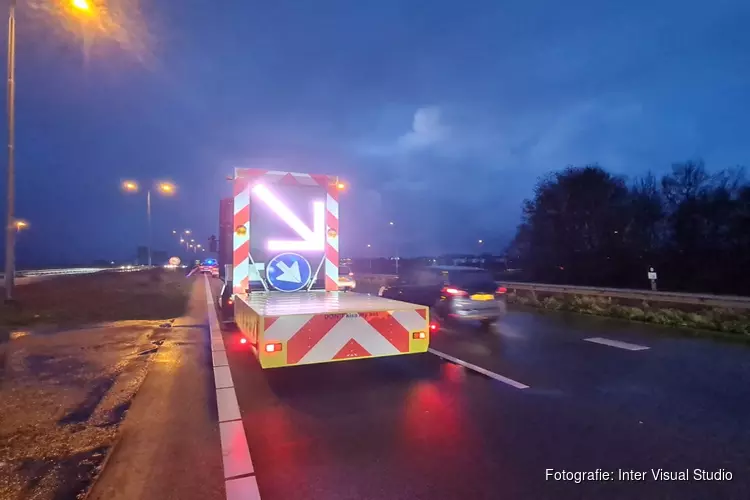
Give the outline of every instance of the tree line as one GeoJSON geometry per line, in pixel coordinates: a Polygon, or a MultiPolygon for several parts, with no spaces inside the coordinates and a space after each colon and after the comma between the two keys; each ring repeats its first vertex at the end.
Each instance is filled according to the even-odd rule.
{"type": "Polygon", "coordinates": [[[507,255],[523,270],[523,278],[531,281],[579,285],[642,288],[651,286],[646,274],[652,266],[657,273],[659,290],[750,295],[750,187],[741,168],[730,168],[711,174],[701,160],[673,164],[670,174],[659,177],[651,173],[632,180],[611,174],[597,164],[567,168],[550,174],[539,180],[532,199],[524,201],[522,219],[507,255]]]}

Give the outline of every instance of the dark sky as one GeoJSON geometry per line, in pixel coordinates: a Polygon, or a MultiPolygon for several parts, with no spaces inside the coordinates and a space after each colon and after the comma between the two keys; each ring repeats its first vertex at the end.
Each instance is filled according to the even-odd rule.
{"type": "Polygon", "coordinates": [[[234,166],[264,166],[281,170],[341,174],[351,185],[342,202],[342,252],[361,255],[369,242],[377,253],[407,253],[476,250],[478,238],[484,239],[488,250],[500,250],[515,231],[522,199],[530,195],[538,175],[567,165],[598,162],[612,171],[633,177],[650,169],[664,173],[673,161],[702,157],[712,169],[750,163],[747,117],[750,101],[750,1],[633,0],[626,2],[529,0],[419,1],[397,0],[158,1],[110,0],[111,17],[99,28],[70,22],[43,9],[46,0],[21,2],[18,24],[17,123],[18,215],[31,222],[19,241],[20,260],[126,258],[145,240],[145,197],[123,195],[118,184],[126,177],[145,183],[167,178],[180,186],[177,197],[154,200],[154,247],[174,249],[170,230],[188,227],[203,239],[216,231],[219,198],[231,192],[225,178],[234,166]]]}

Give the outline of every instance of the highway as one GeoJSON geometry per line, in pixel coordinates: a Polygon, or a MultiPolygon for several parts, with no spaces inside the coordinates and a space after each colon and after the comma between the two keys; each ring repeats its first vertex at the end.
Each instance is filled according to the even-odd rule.
{"type": "Polygon", "coordinates": [[[750,409],[750,349],[744,346],[691,338],[663,328],[602,318],[512,310],[494,334],[466,327],[441,330],[433,336],[430,354],[261,371],[252,354],[231,329],[224,332],[227,356],[260,495],[263,500],[326,499],[454,499],[703,498],[750,499],[750,428],[747,415],[750,409]],[[654,480],[653,473],[659,470],[671,473],[687,471],[690,481],[654,480]],[[596,481],[555,480],[555,473],[591,473],[596,481]],[[692,480],[701,471],[718,474],[723,480],[692,480]]]}

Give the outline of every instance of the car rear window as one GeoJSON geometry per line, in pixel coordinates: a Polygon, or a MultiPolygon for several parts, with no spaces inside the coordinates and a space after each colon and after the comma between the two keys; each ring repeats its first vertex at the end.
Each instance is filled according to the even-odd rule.
{"type": "Polygon", "coordinates": [[[451,284],[462,287],[494,286],[494,281],[492,275],[488,272],[484,270],[479,270],[475,271],[471,270],[464,270],[460,271],[451,271],[449,274],[449,279],[451,284]]]}

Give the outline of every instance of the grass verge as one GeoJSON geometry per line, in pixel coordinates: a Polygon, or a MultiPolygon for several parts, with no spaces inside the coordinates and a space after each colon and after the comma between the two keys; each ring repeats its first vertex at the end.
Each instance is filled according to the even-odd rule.
{"type": "Polygon", "coordinates": [[[17,304],[0,306],[0,329],[7,329],[45,325],[69,327],[95,323],[123,320],[152,320],[178,317],[184,314],[190,289],[190,283],[179,270],[154,269],[145,271],[125,272],[106,271],[92,274],[64,276],[33,282],[16,288],[17,304]]]}
{"type": "Polygon", "coordinates": [[[687,304],[662,303],[602,297],[567,294],[542,294],[530,292],[522,293],[512,292],[507,295],[507,303],[521,305],[556,311],[565,311],[616,318],[675,327],[693,329],[694,335],[707,335],[737,341],[750,342],[750,312],[723,308],[705,307],[687,304]]]}

